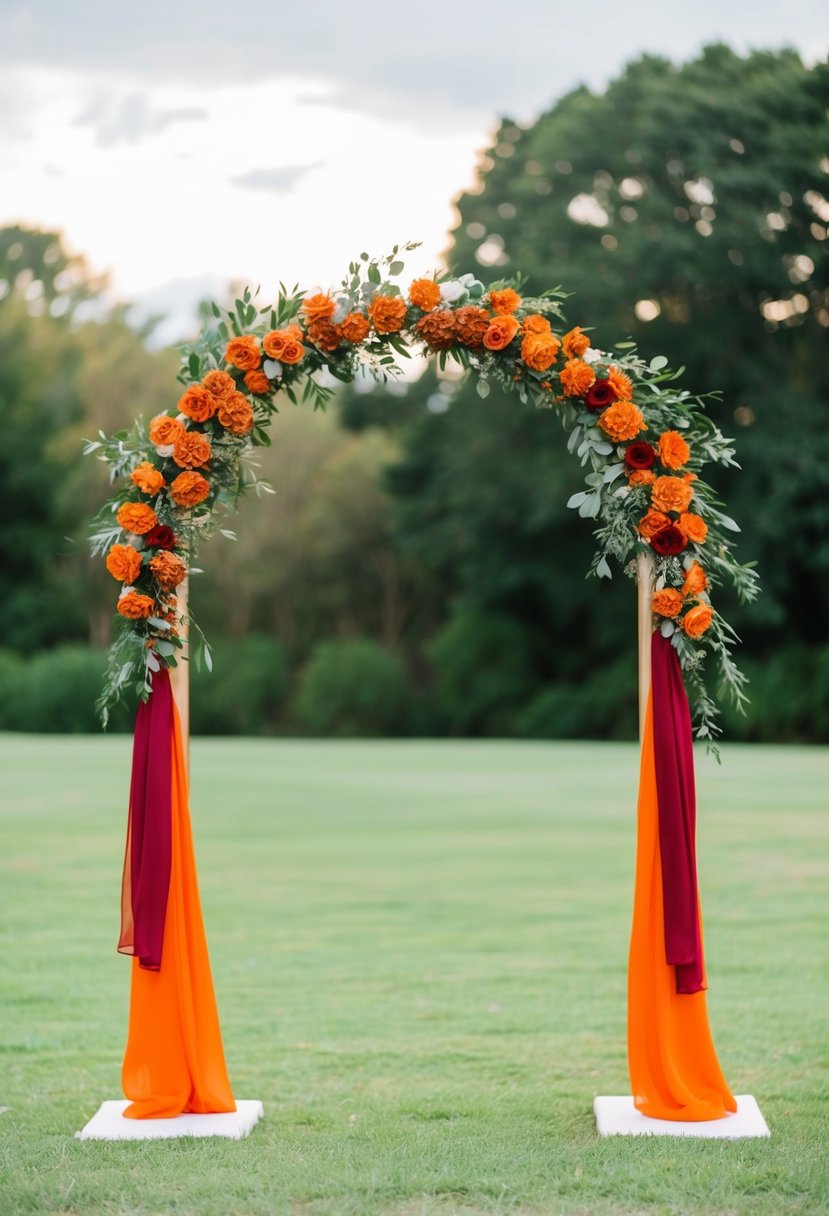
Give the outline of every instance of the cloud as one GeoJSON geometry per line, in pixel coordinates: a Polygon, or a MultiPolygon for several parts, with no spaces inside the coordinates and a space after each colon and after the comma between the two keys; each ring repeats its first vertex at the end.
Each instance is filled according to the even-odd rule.
{"type": "Polygon", "coordinates": [[[99,94],[74,120],[75,126],[92,126],[96,132],[96,141],[100,147],[110,147],[121,142],[136,144],[149,137],[160,133],[175,123],[207,120],[207,111],[201,107],[189,106],[162,109],[153,107],[146,93],[135,92],[122,96],[107,91],[99,94]]]}
{"type": "Polygon", "coordinates": [[[304,176],[323,165],[322,160],[306,164],[295,164],[272,168],[255,168],[231,178],[232,184],[248,189],[269,191],[275,193],[289,193],[304,176]]]}

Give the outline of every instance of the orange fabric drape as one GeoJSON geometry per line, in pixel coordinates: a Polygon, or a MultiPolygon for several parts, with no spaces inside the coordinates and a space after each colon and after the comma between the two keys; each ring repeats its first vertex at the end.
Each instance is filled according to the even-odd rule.
{"type": "Polygon", "coordinates": [[[135,1119],[173,1117],[183,1113],[233,1112],[236,1108],[227,1074],[200,905],[188,805],[188,789],[178,711],[174,708],[172,750],[172,852],[170,882],[160,971],[143,970],[137,958],[133,958],[128,1040],[122,1070],[123,1091],[132,1104],[123,1113],[135,1119]]]}
{"type": "Polygon", "coordinates": [[[705,993],[677,994],[675,968],[666,962],[653,731],[653,705],[649,696],[641,759],[634,910],[628,974],[628,1058],[634,1103],[641,1114],[665,1120],[700,1121],[722,1118],[737,1107],[722,1073],[710,1034],[705,993]]]}

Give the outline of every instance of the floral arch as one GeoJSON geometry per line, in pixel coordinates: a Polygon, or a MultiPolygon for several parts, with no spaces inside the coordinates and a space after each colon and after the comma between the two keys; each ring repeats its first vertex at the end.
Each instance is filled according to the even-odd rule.
{"type": "MultiPolygon", "coordinates": [[[[88,443],[85,450],[108,464],[117,489],[96,518],[91,544],[119,585],[117,625],[100,705],[105,723],[110,704],[133,692],[139,699],[119,949],[134,956],[132,1010],[124,1079],[134,1118],[160,1113],[153,1093],[180,1090],[179,1112],[192,1107],[193,1078],[182,1061],[159,1060],[157,1038],[146,1031],[160,1020],[202,1029],[181,1058],[187,1062],[206,1052],[216,1077],[225,1069],[197,897],[167,901],[167,894],[196,884],[189,839],[182,733],[169,687],[169,670],[180,664],[189,633],[195,659],[211,665],[210,651],[180,593],[201,541],[219,528],[242,494],[270,490],[255,474],[255,447],[268,444],[280,403],[324,409],[337,381],[348,383],[366,372],[382,380],[399,373],[398,360],[425,351],[472,374],[482,398],[495,386],[515,394],[521,404],[557,414],[569,449],[584,471],[584,484],[566,503],[595,525],[596,547],[589,573],[609,580],[614,563],[633,579],[648,571],[639,631],[652,635],[639,807],[639,851],[631,957],[628,1049],[638,1109],[665,1119],[711,1119],[735,1109],[708,1033],[696,875],[691,721],[684,685],[691,690],[697,737],[715,747],[718,708],[702,677],[706,658],[713,660],[721,694],[745,701],[744,678],[732,657],[736,634],[711,602],[714,590],[727,580],[745,602],[758,593],[754,569],[736,560],[732,537],[738,530],[702,474],[706,464],[735,465],[734,449],[662,356],[644,359],[629,340],[595,348],[583,327],[565,325],[560,289],[525,295],[519,277],[486,286],[472,274],[435,276],[400,285],[407,245],[378,260],[361,253],[336,291],[310,295],[281,287],[275,303],[262,306],[248,289],[230,310],[211,305],[215,321],[183,353],[180,397],[148,422],[88,443]],[[171,931],[202,943],[187,959],[164,945],[171,931]],[[190,969],[186,985],[171,980],[160,996],[150,977],[163,975],[166,967],[190,969]],[[182,991],[203,993],[196,1010],[181,1008],[182,991]]],[[[231,1110],[232,1094],[226,1080],[198,1098],[203,1110],[231,1110]]]]}

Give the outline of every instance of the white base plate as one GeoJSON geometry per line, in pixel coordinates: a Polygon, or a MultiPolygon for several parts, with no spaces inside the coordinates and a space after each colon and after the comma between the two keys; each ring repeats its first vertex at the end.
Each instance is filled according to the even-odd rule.
{"type": "Polygon", "coordinates": [[[263,1114],[263,1104],[257,1100],[236,1100],[236,1112],[212,1114],[184,1114],[174,1118],[140,1119],[125,1118],[123,1112],[130,1103],[126,1100],[106,1100],[82,1130],[76,1133],[76,1138],[83,1140],[141,1140],[163,1138],[220,1136],[225,1138],[240,1139],[248,1135],[263,1114]]]}
{"type": "Polygon", "coordinates": [[[653,1135],[727,1139],[754,1137],[769,1137],[771,1133],[753,1095],[736,1095],[737,1111],[720,1119],[699,1122],[662,1120],[643,1115],[635,1107],[631,1096],[601,1096],[595,1098],[593,1106],[599,1136],[622,1135],[653,1135]]]}

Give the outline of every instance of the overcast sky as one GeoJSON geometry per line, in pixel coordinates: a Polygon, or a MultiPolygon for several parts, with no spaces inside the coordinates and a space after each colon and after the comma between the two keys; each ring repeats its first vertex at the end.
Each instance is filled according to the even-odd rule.
{"type": "Polygon", "coordinates": [[[397,241],[421,240],[424,248],[409,262],[413,271],[436,265],[453,222],[452,199],[471,182],[477,155],[501,115],[529,122],[576,84],[600,88],[629,60],[646,50],[685,60],[709,41],[724,40],[737,50],[792,45],[811,63],[829,52],[829,22],[823,0],[667,3],[536,0],[475,0],[475,4],[428,0],[409,5],[351,2],[212,4],[205,0],[143,0],[139,6],[103,0],[0,0],[0,222],[21,221],[63,230],[71,248],[86,253],[96,271],[108,270],[117,294],[183,310],[200,294],[239,277],[273,290],[280,279],[306,286],[335,284],[351,257],[364,248],[381,254],[397,241]]]}

